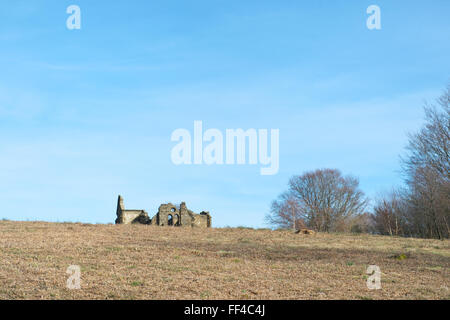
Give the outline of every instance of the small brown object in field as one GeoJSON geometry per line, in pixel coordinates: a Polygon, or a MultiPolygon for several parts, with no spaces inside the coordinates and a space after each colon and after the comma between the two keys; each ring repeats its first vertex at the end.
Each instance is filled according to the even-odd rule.
{"type": "Polygon", "coordinates": [[[299,234],[304,234],[311,235],[315,234],[315,231],[314,231],[310,229],[304,228],[302,228],[295,231],[296,235],[297,234],[301,233],[299,234]]]}

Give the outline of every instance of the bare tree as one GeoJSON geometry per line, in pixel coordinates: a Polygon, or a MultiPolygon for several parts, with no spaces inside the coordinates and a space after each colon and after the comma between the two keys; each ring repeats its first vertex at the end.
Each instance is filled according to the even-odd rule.
{"type": "Polygon", "coordinates": [[[450,233],[449,225],[450,221],[450,160],[449,156],[450,144],[450,84],[443,95],[438,99],[436,104],[425,106],[426,123],[420,131],[409,136],[409,141],[406,154],[402,159],[402,164],[409,190],[409,204],[408,215],[417,236],[436,238],[448,238],[450,233]]]}
{"type": "Polygon", "coordinates": [[[441,239],[449,237],[450,203],[449,199],[450,191],[450,186],[449,181],[442,178],[435,169],[428,166],[417,168],[415,173],[410,182],[409,207],[409,216],[410,220],[415,226],[415,232],[417,236],[429,238],[437,238],[441,239]]]}
{"type": "Polygon", "coordinates": [[[425,118],[426,122],[424,127],[417,133],[409,135],[409,143],[407,147],[407,152],[406,157],[402,158],[403,168],[407,174],[409,182],[415,175],[415,171],[419,168],[428,167],[436,171],[443,178],[450,179],[450,160],[449,156],[450,146],[450,84],[443,95],[437,100],[437,105],[425,105],[425,118]]]}
{"type": "Polygon", "coordinates": [[[408,234],[407,219],[407,205],[404,193],[399,190],[394,190],[378,198],[374,207],[374,212],[372,216],[374,223],[374,230],[377,234],[396,236],[402,236],[408,234]]]}
{"type": "Polygon", "coordinates": [[[359,190],[359,181],[355,177],[349,176],[343,177],[340,171],[335,169],[323,169],[305,173],[299,176],[294,176],[289,180],[289,190],[280,195],[279,198],[272,203],[271,213],[267,218],[268,222],[276,226],[294,227],[294,222],[303,222],[309,227],[319,231],[339,231],[339,226],[345,224],[356,216],[363,213],[367,203],[363,192],[359,190]]]}
{"type": "Polygon", "coordinates": [[[289,192],[285,192],[280,194],[277,199],[272,202],[271,207],[270,214],[266,216],[267,223],[278,228],[285,229],[291,228],[295,230],[305,226],[301,219],[300,210],[298,203],[294,197],[289,192]]]}

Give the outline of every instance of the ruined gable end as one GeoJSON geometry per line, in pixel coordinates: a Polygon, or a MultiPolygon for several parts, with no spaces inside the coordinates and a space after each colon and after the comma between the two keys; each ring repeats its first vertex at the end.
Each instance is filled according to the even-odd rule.
{"type": "Polygon", "coordinates": [[[117,217],[115,221],[116,224],[129,224],[133,223],[146,224],[151,224],[151,221],[149,217],[147,212],[144,210],[126,210],[124,206],[123,199],[119,194],[116,212],[117,217]]]}

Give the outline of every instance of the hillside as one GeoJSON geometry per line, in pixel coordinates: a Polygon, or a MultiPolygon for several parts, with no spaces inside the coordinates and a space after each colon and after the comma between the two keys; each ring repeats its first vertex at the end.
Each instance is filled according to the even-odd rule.
{"type": "Polygon", "coordinates": [[[0,221],[0,299],[246,299],[450,299],[450,241],[395,238],[380,236],[337,234],[298,235],[288,231],[255,230],[238,228],[218,229],[191,229],[137,225],[95,225],[75,223],[22,222],[0,221]],[[366,283],[368,265],[378,265],[381,269],[382,290],[368,290],[366,283]],[[66,288],[66,281],[69,276],[66,272],[69,265],[79,265],[81,269],[81,290],[70,290],[66,288]]]}

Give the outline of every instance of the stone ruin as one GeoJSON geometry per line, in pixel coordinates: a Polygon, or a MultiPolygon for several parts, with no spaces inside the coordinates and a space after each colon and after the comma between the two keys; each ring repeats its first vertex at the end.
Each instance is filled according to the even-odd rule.
{"type": "Polygon", "coordinates": [[[125,209],[123,202],[123,198],[119,195],[116,213],[117,217],[115,221],[116,224],[133,224],[137,223],[140,224],[164,226],[195,227],[200,227],[207,228],[211,227],[211,217],[208,211],[203,211],[198,214],[186,208],[185,201],[180,204],[179,208],[171,203],[165,204],[161,204],[156,214],[151,219],[145,210],[135,210],[125,209]]]}

